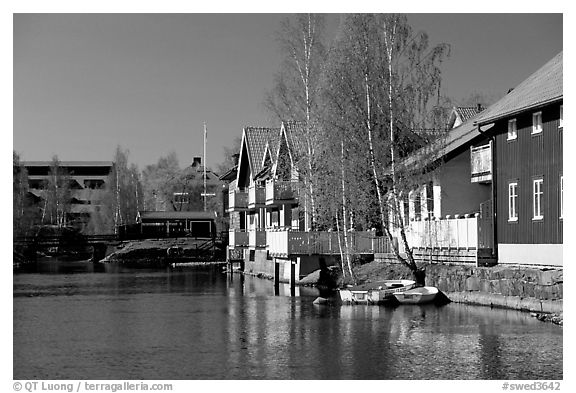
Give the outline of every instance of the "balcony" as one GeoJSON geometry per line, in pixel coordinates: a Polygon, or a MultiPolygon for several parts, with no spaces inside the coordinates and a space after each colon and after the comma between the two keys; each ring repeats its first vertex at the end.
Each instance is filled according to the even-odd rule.
{"type": "Polygon", "coordinates": [[[229,233],[229,248],[247,248],[249,243],[249,237],[248,232],[247,232],[243,230],[230,230],[229,233]]]}
{"type": "Polygon", "coordinates": [[[266,187],[262,186],[253,185],[249,187],[248,194],[248,208],[251,209],[262,207],[264,207],[266,202],[266,187]]]}
{"type": "Polygon", "coordinates": [[[486,145],[477,147],[471,147],[471,182],[476,183],[487,183],[492,181],[492,143],[486,145]]]}
{"type": "Polygon", "coordinates": [[[290,181],[268,180],[266,183],[266,205],[268,206],[272,205],[293,204],[298,204],[299,193],[300,187],[300,183],[295,181],[290,181]]]}
{"type": "Polygon", "coordinates": [[[229,201],[228,212],[240,211],[244,211],[248,210],[248,192],[244,191],[240,189],[234,190],[229,190],[229,201]]]}
{"type": "MultiPolygon", "coordinates": [[[[303,255],[340,255],[340,245],[344,248],[344,236],[340,232],[340,243],[337,232],[316,231],[304,232],[281,229],[279,230],[268,230],[267,235],[268,250],[271,256],[280,257],[285,257],[303,255]]],[[[389,248],[385,239],[380,237],[375,237],[372,232],[348,232],[347,236],[349,247],[349,251],[353,254],[371,254],[375,253],[386,252],[389,248]]]]}
{"type": "Polygon", "coordinates": [[[409,245],[413,248],[446,249],[472,249],[491,248],[493,242],[492,238],[491,219],[481,219],[479,215],[472,217],[417,221],[412,221],[406,231],[406,237],[409,245]]]}
{"type": "Polygon", "coordinates": [[[262,229],[263,230],[251,230],[248,232],[249,236],[249,248],[252,249],[257,249],[266,248],[266,231],[262,229]]]}

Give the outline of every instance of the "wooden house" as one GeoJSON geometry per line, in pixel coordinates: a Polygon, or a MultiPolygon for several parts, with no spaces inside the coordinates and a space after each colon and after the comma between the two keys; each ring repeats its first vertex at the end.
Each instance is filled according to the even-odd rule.
{"type": "Polygon", "coordinates": [[[562,266],[563,222],[564,211],[563,184],[563,56],[561,52],[483,113],[475,122],[481,132],[490,138],[492,144],[493,194],[495,232],[494,236],[499,263],[546,265],[562,266]]]}
{"type": "MultiPolygon", "coordinates": [[[[292,121],[282,123],[280,128],[244,128],[236,179],[229,184],[229,206],[230,222],[229,247],[229,260],[241,260],[245,271],[273,276],[276,280],[294,283],[307,274],[322,267],[336,263],[336,257],[340,252],[338,234],[335,232],[311,231],[307,197],[298,167],[305,148],[301,138],[304,124],[292,121]]],[[[354,253],[374,254],[374,248],[382,246],[383,239],[377,239],[374,232],[356,232],[349,235],[350,243],[354,253]]]]}
{"type": "Polygon", "coordinates": [[[402,163],[406,167],[418,167],[421,172],[427,172],[426,182],[406,195],[402,205],[409,243],[420,260],[467,262],[479,264],[513,264],[562,266],[563,177],[562,164],[563,101],[562,84],[562,52],[494,104],[451,129],[441,141],[432,147],[417,152],[402,163]]]}

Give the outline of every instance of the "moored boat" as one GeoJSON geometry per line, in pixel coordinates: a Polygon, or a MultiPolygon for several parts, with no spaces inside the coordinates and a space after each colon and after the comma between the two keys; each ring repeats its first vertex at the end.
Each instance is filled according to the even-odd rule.
{"type": "Polygon", "coordinates": [[[395,293],[392,295],[402,304],[423,304],[432,302],[436,297],[438,293],[438,289],[435,287],[425,286],[411,289],[406,291],[395,293]]]}
{"type": "Polygon", "coordinates": [[[381,304],[392,299],[393,294],[409,290],[415,286],[415,281],[411,280],[387,280],[376,282],[363,284],[339,290],[340,299],[341,299],[343,303],[352,304],[381,304]]]}

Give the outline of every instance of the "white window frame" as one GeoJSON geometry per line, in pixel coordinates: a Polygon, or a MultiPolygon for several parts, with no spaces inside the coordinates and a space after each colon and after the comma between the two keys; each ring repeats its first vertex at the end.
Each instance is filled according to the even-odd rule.
{"type": "Polygon", "coordinates": [[[563,219],[563,211],[564,207],[563,194],[563,175],[561,175],[560,178],[560,186],[559,184],[560,190],[560,214],[559,218],[562,219],[563,219]]]}
{"type": "Polygon", "coordinates": [[[538,134],[542,133],[543,128],[542,121],[542,112],[540,111],[538,112],[533,113],[532,118],[532,134],[538,134]]]}
{"type": "Polygon", "coordinates": [[[508,122],[508,135],[507,140],[516,140],[517,138],[517,125],[515,117],[514,119],[510,119],[508,122]]]}
{"type": "Polygon", "coordinates": [[[559,128],[563,128],[563,105],[560,105],[560,111],[559,124],[559,128]]]}
{"type": "Polygon", "coordinates": [[[518,222],[518,213],[517,209],[518,203],[518,181],[508,183],[508,222],[518,222]]]}
{"type": "Polygon", "coordinates": [[[543,213],[543,208],[542,204],[544,191],[543,188],[543,178],[534,178],[533,181],[532,193],[533,195],[532,199],[533,203],[533,220],[541,220],[544,218],[543,213]]]}

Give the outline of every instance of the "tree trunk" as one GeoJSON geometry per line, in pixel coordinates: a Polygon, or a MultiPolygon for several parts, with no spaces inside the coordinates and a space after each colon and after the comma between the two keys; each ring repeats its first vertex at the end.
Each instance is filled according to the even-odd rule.
{"type": "Polygon", "coordinates": [[[350,274],[355,285],[356,283],[356,279],[353,273],[352,268],[350,257],[350,249],[347,232],[348,225],[347,224],[347,211],[346,207],[347,205],[345,183],[345,177],[344,154],[344,143],[345,142],[341,141],[341,176],[342,198],[342,208],[343,220],[344,232],[343,230],[346,255],[346,259],[350,274]]]}
{"type": "MultiPolygon", "coordinates": [[[[403,243],[406,254],[408,260],[406,264],[412,271],[415,276],[418,272],[418,268],[415,262],[411,248],[407,241],[405,230],[402,219],[399,217],[399,204],[397,190],[397,177],[395,167],[395,143],[394,122],[393,99],[393,92],[392,85],[393,81],[392,76],[392,51],[393,46],[389,39],[386,27],[384,31],[386,51],[388,63],[388,111],[389,117],[390,139],[391,173],[392,171],[392,195],[394,205],[392,211],[398,219],[400,230],[400,236],[403,243]]],[[[395,24],[392,30],[392,34],[395,35],[395,24]]],[[[424,280],[424,274],[421,279],[424,280]]],[[[393,36],[391,40],[395,40],[393,36]]]]}
{"type": "Polygon", "coordinates": [[[341,262],[342,274],[344,280],[346,277],[345,260],[342,246],[340,236],[340,227],[339,223],[338,210],[336,213],[335,220],[336,218],[337,235],[338,245],[340,253],[341,258],[341,262]]]}

